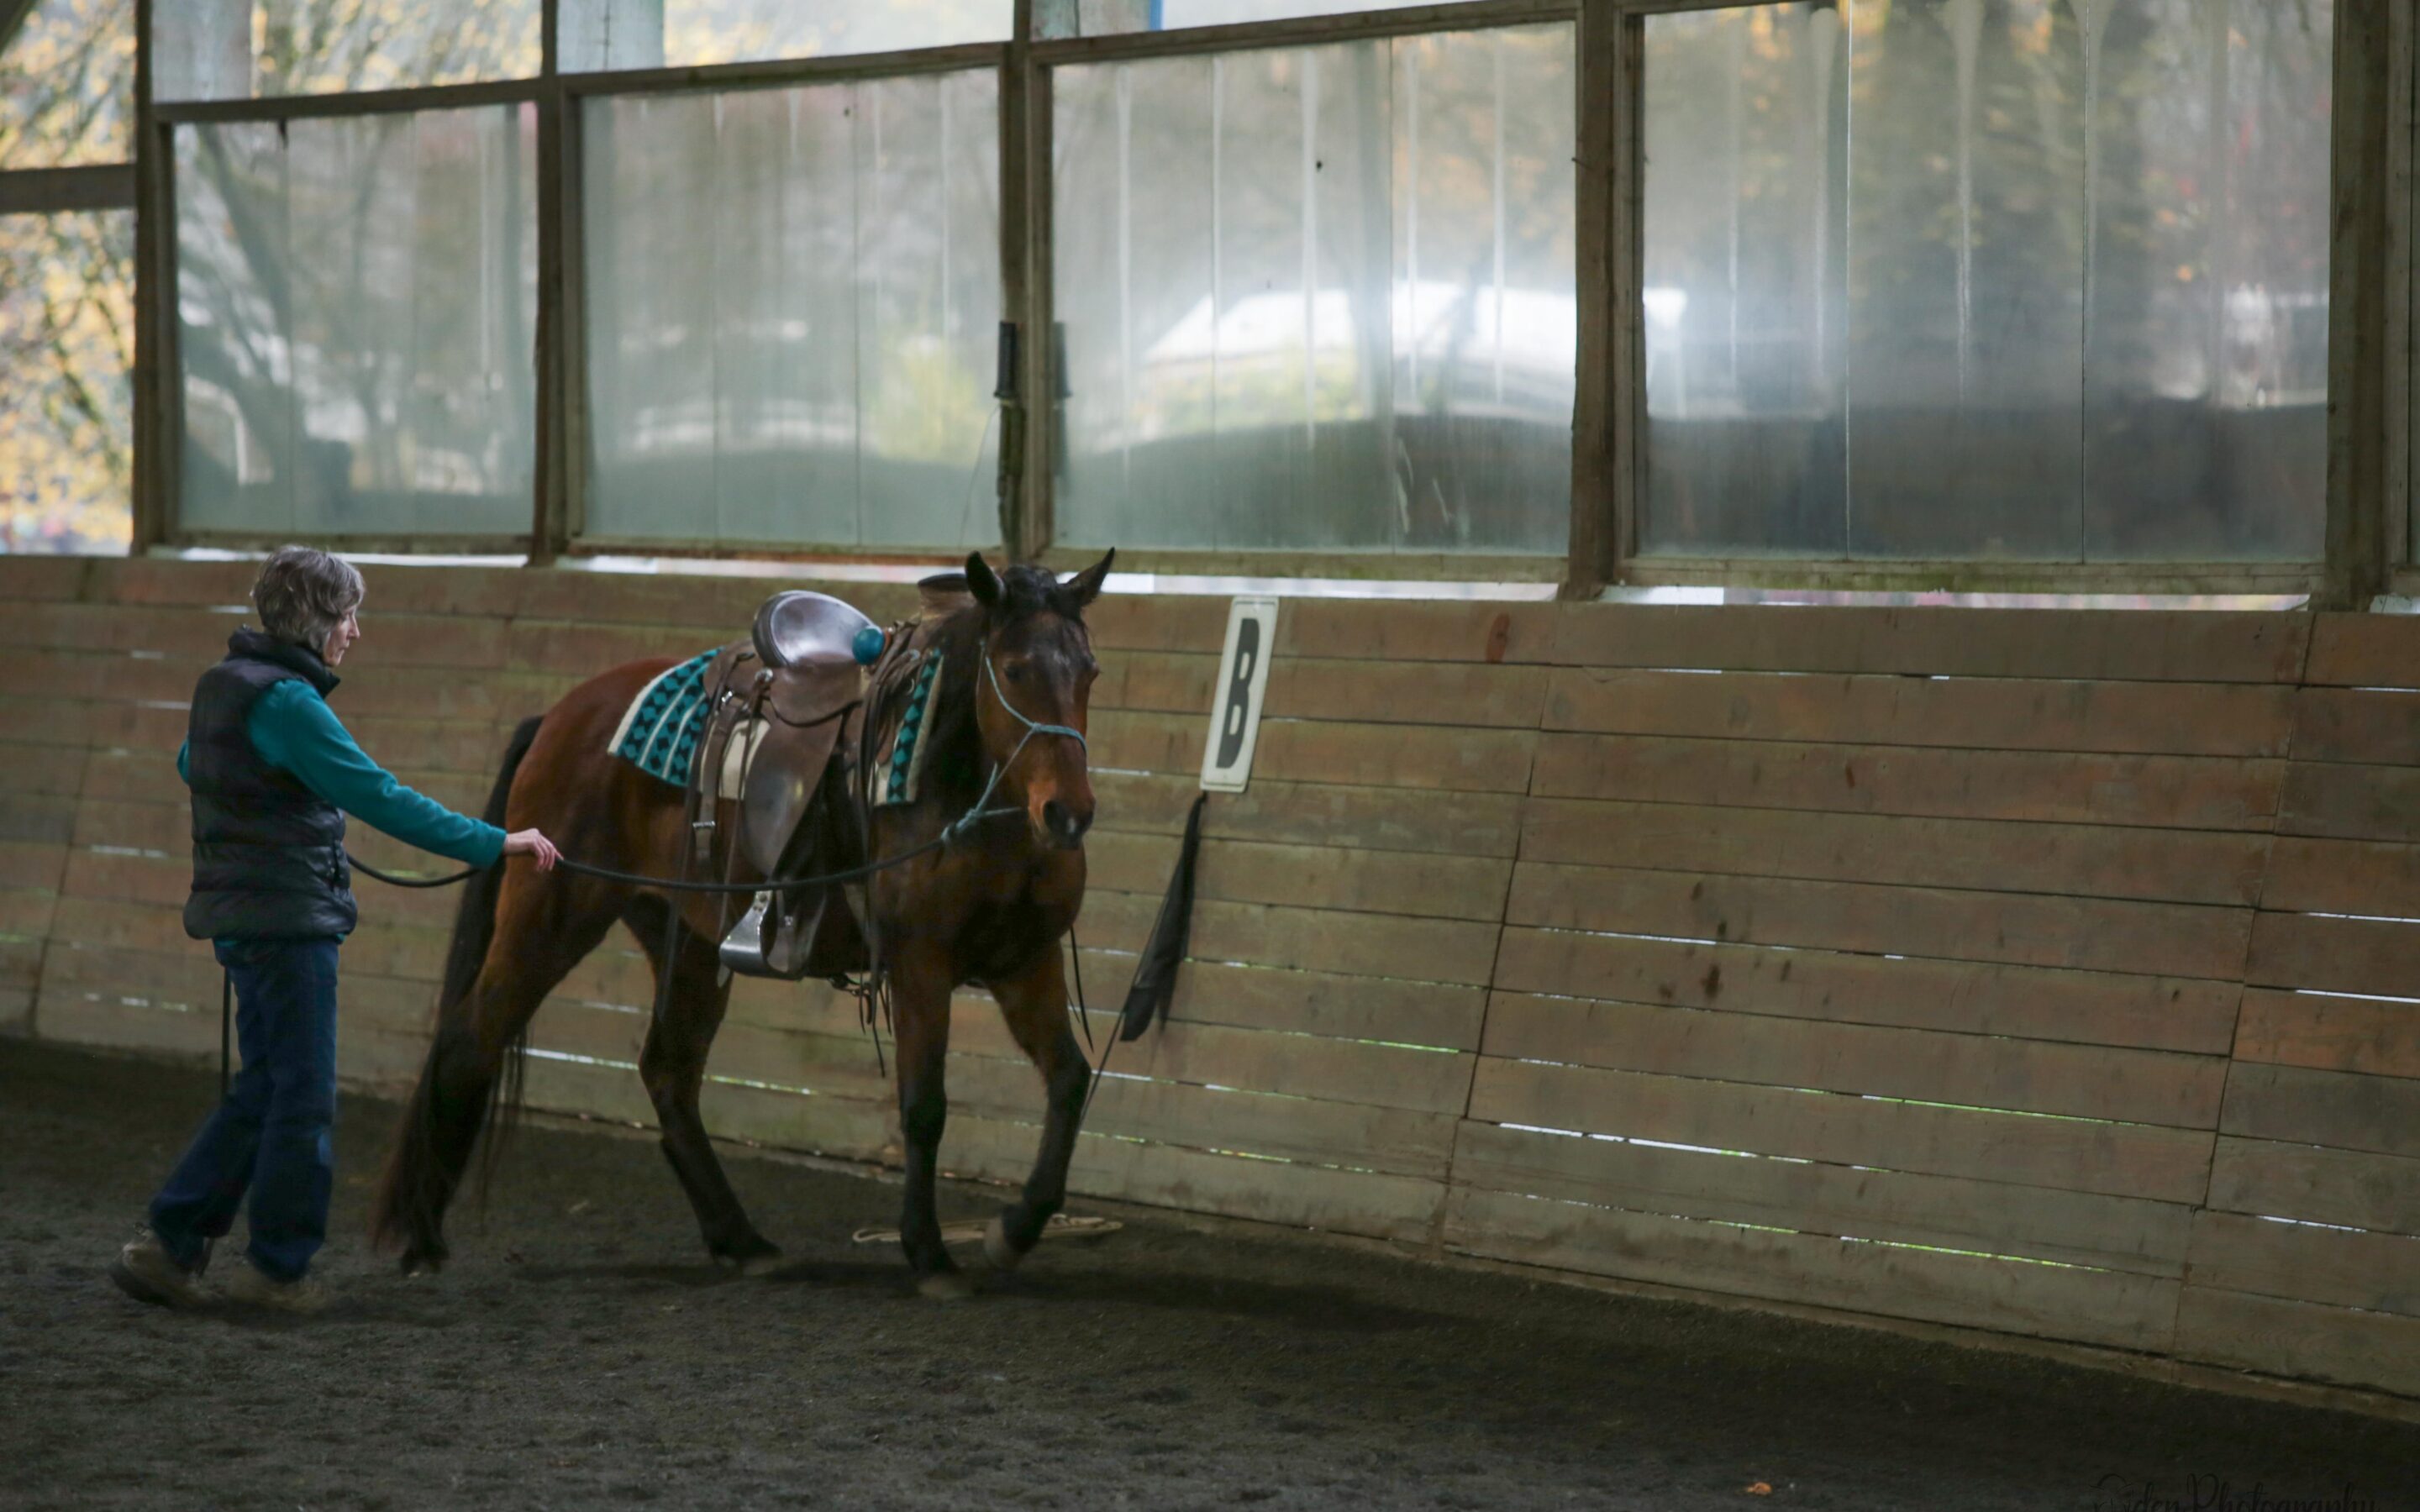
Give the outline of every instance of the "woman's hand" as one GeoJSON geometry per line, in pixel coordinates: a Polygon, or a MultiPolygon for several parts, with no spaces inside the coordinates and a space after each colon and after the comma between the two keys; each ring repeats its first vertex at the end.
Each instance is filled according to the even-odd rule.
{"type": "Polygon", "coordinates": [[[502,852],[506,856],[526,855],[533,856],[539,872],[551,871],[559,857],[556,846],[537,828],[531,828],[507,834],[502,852]]]}

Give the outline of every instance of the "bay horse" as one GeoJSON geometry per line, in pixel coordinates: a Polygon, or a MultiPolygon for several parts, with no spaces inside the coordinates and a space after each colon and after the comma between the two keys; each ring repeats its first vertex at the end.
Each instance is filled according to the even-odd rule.
{"type": "MultiPolygon", "coordinates": [[[[1099,594],[1115,552],[1069,580],[1024,564],[995,573],[978,551],[963,573],[925,580],[928,612],[916,639],[945,668],[923,721],[922,776],[912,803],[871,809],[862,848],[876,860],[928,845],[982,802],[1017,811],[966,826],[946,843],[869,878],[862,895],[874,965],[889,975],[906,1173],[900,1240],[919,1290],[939,1299],[971,1292],[945,1248],[935,1209],[935,1165],[947,1117],[944,1074],[953,990],[970,982],[987,989],[1047,1086],[1047,1124],[1024,1191],[986,1226],[985,1257],[1004,1270],[1023,1258],[1061,1204],[1092,1069],[1072,1030],[1060,942],[1078,916],[1087,881],[1083,839],[1095,812],[1083,740],[1096,668],[1082,613],[1099,594]]],[[[490,1151],[516,1103],[528,1026],[543,999],[621,923],[647,952],[659,990],[638,1068],[659,1119],[662,1146],[716,1262],[754,1274],[775,1268],[781,1252],[755,1229],[728,1181],[698,1115],[707,1055],[729,998],[716,947],[731,910],[723,899],[535,869],[520,859],[473,877],[458,911],[433,1041],[375,1194],[372,1236],[411,1273],[439,1269],[448,1255],[442,1220],[486,1128],[490,1151]]],[[[642,876],[677,878],[690,839],[685,793],[608,750],[623,711],[673,660],[652,659],[620,665],[580,685],[516,734],[488,804],[490,822],[544,830],[568,858],[642,876]]],[[[743,862],[728,862],[742,882],[760,878],[743,862]]]]}

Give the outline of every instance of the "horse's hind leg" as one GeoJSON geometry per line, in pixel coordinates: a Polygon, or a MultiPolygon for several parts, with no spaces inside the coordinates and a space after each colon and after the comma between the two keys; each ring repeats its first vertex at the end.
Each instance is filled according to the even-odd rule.
{"type": "Polygon", "coordinates": [[[1004,1209],[986,1227],[984,1243],[986,1259],[1002,1271],[1016,1266],[1038,1240],[1049,1217],[1061,1208],[1090,1080],[1090,1067],[1070,1026],[1064,970],[1060,953],[1055,948],[1021,978],[995,982],[992,989],[1011,1033],[1045,1077],[1048,1110],[1035,1164],[1017,1201],[1004,1209]]]}
{"type": "Polygon", "coordinates": [[[493,932],[475,978],[459,999],[445,1005],[385,1175],[379,1224],[380,1234],[401,1242],[406,1273],[441,1268],[448,1253],[442,1232],[443,1214],[467,1170],[502,1078],[532,1018],[545,998],[602,939],[619,913],[613,889],[583,879],[541,875],[517,865],[506,872],[493,932]]]}
{"type": "Polygon", "coordinates": [[[640,1060],[641,1075],[658,1115],[663,1150],[691,1205],[712,1258],[749,1273],[763,1273],[779,1262],[780,1251],[753,1227],[728,1180],[700,1119],[699,1100],[710,1046],[723,1018],[729,995],[713,944],[681,924],[669,964],[664,957],[667,907],[657,896],[640,895],[624,917],[642,942],[659,977],[663,1011],[651,1025],[640,1060]],[[669,991],[663,990],[662,976],[670,970],[669,991]]]}

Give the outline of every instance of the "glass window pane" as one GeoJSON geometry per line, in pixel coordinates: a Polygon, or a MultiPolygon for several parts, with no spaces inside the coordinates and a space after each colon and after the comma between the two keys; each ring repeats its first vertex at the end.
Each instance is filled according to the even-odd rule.
{"type": "Polygon", "coordinates": [[[1841,554],[1845,546],[1849,276],[1847,74],[1839,12],[1792,4],[1652,18],[1647,30],[1643,289],[1647,419],[1644,547],[1841,554]]]}
{"type": "Polygon", "coordinates": [[[39,0],[0,55],[0,169],[39,168],[128,162],[132,157],[132,100],[134,68],[134,0],[39,0]]]}
{"type": "Polygon", "coordinates": [[[1071,546],[1558,553],[1566,548],[1575,332],[1572,29],[1548,26],[1060,69],[1056,77],[1056,300],[1067,353],[1059,537],[1071,546]]]}
{"type": "Polygon", "coordinates": [[[1839,0],[1838,8],[1776,5],[1647,20],[1645,239],[1649,443],[1643,543],[1648,552],[2053,560],[2309,560],[2320,554],[2323,518],[2331,0],[1839,0]]]}
{"type": "Polygon", "coordinates": [[[133,215],[124,211],[0,217],[0,552],[124,553],[131,535],[132,292],[133,215]]]}
{"type": "Polygon", "coordinates": [[[1035,22],[1037,35],[1046,38],[1112,35],[1399,8],[1436,4],[1439,0],[1036,0],[1035,22]]]}
{"type": "Polygon", "coordinates": [[[2087,555],[2097,560],[2318,558],[2323,553],[2333,6],[2324,0],[2140,0],[2096,9],[2095,162],[2085,423],[2087,555]]]}
{"type": "Polygon", "coordinates": [[[535,112],[525,106],[393,116],[178,128],[176,138],[179,327],[183,422],[181,524],[201,531],[386,536],[527,534],[533,509],[535,258],[535,112]]]}
{"type": "Polygon", "coordinates": [[[591,458],[585,536],[784,547],[967,547],[997,542],[994,356],[1001,305],[998,211],[997,73],[976,72],[736,93],[613,98],[586,103],[584,152],[591,458]]]}
{"type": "Polygon", "coordinates": [[[163,0],[154,8],[154,94],[160,100],[207,100],[361,91],[533,77],[540,70],[542,0],[163,0]]]}
{"type": "Polygon", "coordinates": [[[560,65],[568,71],[701,66],[736,62],[875,53],[1007,40],[1014,32],[1014,0],[564,0],[561,14],[560,65]]]}

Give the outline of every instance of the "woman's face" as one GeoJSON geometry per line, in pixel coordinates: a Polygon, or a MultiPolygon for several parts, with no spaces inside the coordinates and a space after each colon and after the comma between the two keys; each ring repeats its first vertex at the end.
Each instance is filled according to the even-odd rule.
{"type": "Polygon", "coordinates": [[[330,633],[321,650],[323,661],[332,668],[339,664],[352,644],[360,639],[361,633],[357,609],[349,611],[330,633]]]}

